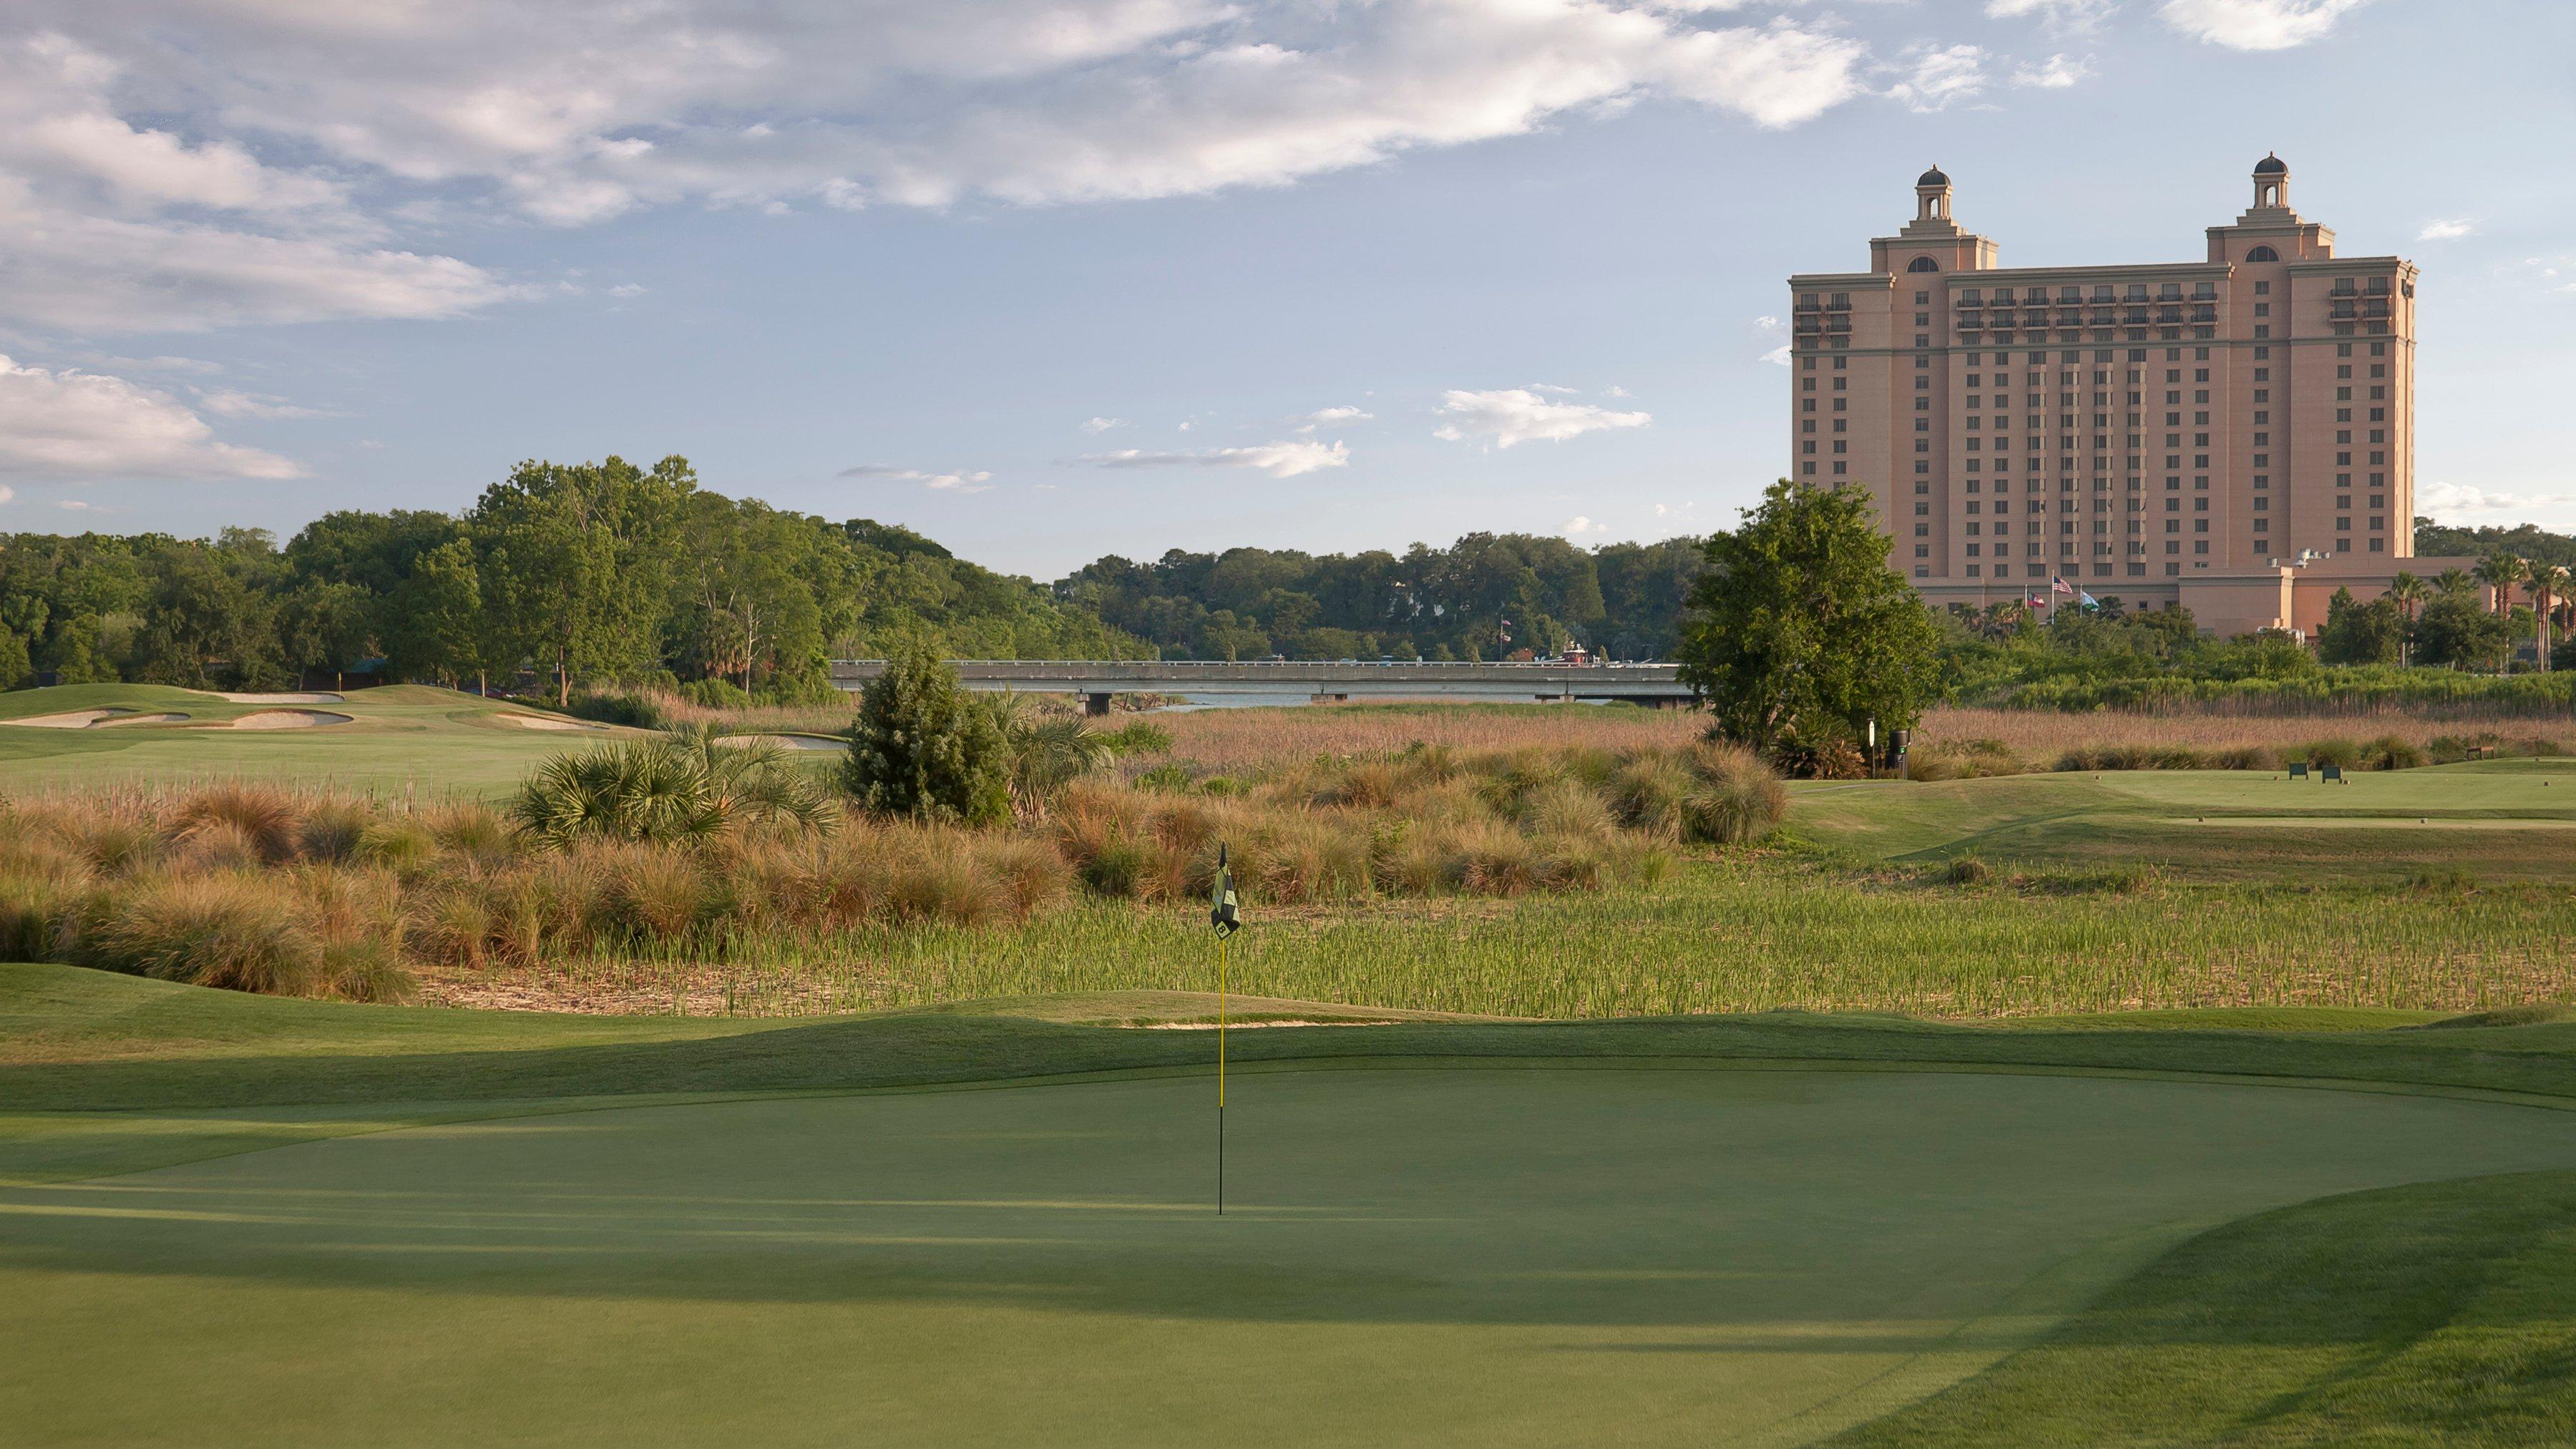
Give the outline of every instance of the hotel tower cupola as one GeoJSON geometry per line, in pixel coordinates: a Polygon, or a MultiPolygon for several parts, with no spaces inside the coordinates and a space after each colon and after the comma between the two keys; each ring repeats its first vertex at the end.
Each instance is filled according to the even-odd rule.
{"type": "Polygon", "coordinates": [[[2255,165],[2252,175],[2255,191],[2253,204],[2256,209],[2273,210],[2287,210],[2289,205],[2288,190],[2289,168],[2276,154],[2269,154],[2255,165]]]}

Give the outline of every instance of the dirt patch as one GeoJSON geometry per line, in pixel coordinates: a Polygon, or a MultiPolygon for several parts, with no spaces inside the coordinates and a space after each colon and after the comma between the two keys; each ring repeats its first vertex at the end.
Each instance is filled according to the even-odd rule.
{"type": "Polygon", "coordinates": [[[343,703],[347,701],[343,694],[334,692],[218,692],[218,697],[234,703],[259,704],[308,704],[343,703]]]}
{"type": "MultiPolygon", "coordinates": [[[[1224,1029],[1229,1031],[1289,1027],[1366,1027],[1406,1024],[1396,1019],[1316,1020],[1289,1019],[1285,1020],[1249,1020],[1224,1023],[1224,1029]]],[[[1221,1026],[1218,1022],[1177,1022],[1147,1023],[1136,1029],[1164,1031],[1216,1031],[1221,1026]]]]}
{"type": "Polygon", "coordinates": [[[771,744],[787,749],[803,751],[834,752],[847,751],[848,741],[800,734],[745,734],[724,737],[723,743],[744,745],[771,744]]]}
{"type": "Polygon", "coordinates": [[[500,720],[527,729],[570,732],[602,732],[606,726],[564,719],[509,713],[503,713],[496,716],[500,720]]]}
{"type": "Polygon", "coordinates": [[[228,728],[246,730],[274,730],[307,728],[347,724],[353,720],[349,715],[316,710],[273,710],[251,713],[229,722],[228,728]]]}
{"type": "Polygon", "coordinates": [[[92,727],[119,726],[134,724],[169,723],[184,721],[190,718],[189,714],[176,712],[155,713],[117,713],[95,721],[92,727]]]}

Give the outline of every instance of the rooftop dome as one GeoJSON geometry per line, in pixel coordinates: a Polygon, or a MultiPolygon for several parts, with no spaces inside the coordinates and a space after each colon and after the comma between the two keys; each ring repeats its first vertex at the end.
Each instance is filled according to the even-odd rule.
{"type": "Polygon", "coordinates": [[[1917,186],[1950,186],[1950,179],[1936,165],[1918,178],[1917,186]]]}
{"type": "Polygon", "coordinates": [[[2286,164],[2278,158],[2276,154],[2267,154],[2266,158],[2259,162],[2254,168],[2254,174],[2258,176],[2271,175],[2286,175],[2288,171],[2286,164]]]}

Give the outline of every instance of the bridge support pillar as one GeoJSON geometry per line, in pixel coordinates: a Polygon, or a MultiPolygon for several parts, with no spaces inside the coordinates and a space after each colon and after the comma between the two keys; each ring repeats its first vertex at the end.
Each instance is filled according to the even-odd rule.
{"type": "Polygon", "coordinates": [[[1087,716],[1104,717],[1110,715],[1113,695],[1109,692],[1093,691],[1084,693],[1083,698],[1084,712],[1087,716]]]}

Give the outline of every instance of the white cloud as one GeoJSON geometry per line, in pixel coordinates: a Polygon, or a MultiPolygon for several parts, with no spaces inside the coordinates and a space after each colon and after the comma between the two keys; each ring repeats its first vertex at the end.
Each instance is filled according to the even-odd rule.
{"type": "Polygon", "coordinates": [[[1617,399],[1630,397],[1632,395],[1624,386],[1612,385],[1602,390],[1602,397],[1617,399]]]}
{"type": "Polygon", "coordinates": [[[2117,8],[2116,0],[1986,0],[1985,15],[1996,19],[2035,18],[2052,34],[2078,33],[2094,29],[2117,8]]]}
{"type": "Polygon", "coordinates": [[[1439,415],[1447,420],[1433,435],[1444,440],[1484,439],[1500,449],[1528,441],[1561,441],[1594,431],[1645,426],[1652,421],[1648,412],[1615,412],[1590,404],[1551,401],[1528,388],[1487,391],[1445,390],[1439,415]]]}
{"type": "Polygon", "coordinates": [[[101,479],[209,480],[284,479],[302,475],[298,465],[279,455],[218,441],[202,417],[172,397],[112,376],[19,365],[0,355],[0,473],[77,481],[101,479]]]}
{"type": "Polygon", "coordinates": [[[281,398],[229,389],[198,389],[196,402],[204,411],[221,417],[269,420],[305,419],[344,416],[340,413],[294,405],[281,398]]]}
{"type": "Polygon", "coordinates": [[[1339,427],[1374,420],[1373,415],[1355,406],[1342,405],[1324,408],[1302,416],[1297,421],[1296,431],[1302,434],[1310,434],[1321,428],[1339,427]]]}
{"type": "Polygon", "coordinates": [[[2527,510],[2576,503],[2576,494],[2526,494],[2491,492],[2469,485],[2436,482],[2421,489],[2417,497],[2419,509],[2426,515],[2437,519],[2465,515],[2527,510]]]}
{"type": "MultiPolygon", "coordinates": [[[[381,226],[354,208],[342,183],[312,170],[265,165],[241,140],[216,135],[190,142],[169,131],[137,128],[120,115],[116,95],[126,89],[175,106],[194,96],[129,74],[133,67],[58,33],[42,32],[0,42],[0,277],[0,316],[70,330],[184,330],[241,321],[294,321],[344,317],[445,317],[467,312],[510,294],[502,281],[463,261],[388,246],[381,226]]],[[[194,128],[221,128],[223,116],[193,116],[194,128]]]]}
{"type": "Polygon", "coordinates": [[[1274,478],[1295,477],[1322,469],[1346,467],[1350,457],[1346,443],[1337,441],[1328,445],[1311,439],[1275,441],[1267,444],[1186,451],[1152,451],[1132,449],[1081,457],[1080,462],[1103,468],[1146,468],[1172,466],[1239,467],[1257,469],[1274,478]]]}
{"type": "Polygon", "coordinates": [[[104,185],[320,208],[342,205],[366,176],[420,188],[448,186],[552,224],[579,225],[655,203],[946,205],[974,195],[1024,203],[1188,195],[1238,185],[1272,185],[1428,148],[1527,133],[1565,116],[1657,96],[1691,101],[1771,127],[1795,125],[1856,94],[1861,42],[1789,20],[1730,28],[1620,0],[1396,0],[1326,7],[1283,0],[981,0],[971,5],[589,0],[325,7],[302,0],[166,9],[141,26],[129,7],[86,0],[17,0],[12,16],[100,57],[97,80],[150,96],[212,134],[194,146],[100,127],[48,142],[104,185]],[[264,165],[251,140],[330,169],[264,165]]]}
{"type": "Polygon", "coordinates": [[[1586,516],[1578,515],[1565,521],[1560,527],[1559,532],[1571,540],[1590,533],[1605,533],[1609,531],[1608,525],[1596,522],[1586,516]]]}
{"type": "Polygon", "coordinates": [[[2476,229],[2474,218],[2459,217],[2428,221],[2418,234],[2418,241],[2450,240],[2468,236],[2476,229]]]}
{"type": "Polygon", "coordinates": [[[870,477],[917,483],[934,490],[975,493],[989,490],[990,470],[981,471],[934,472],[891,465],[870,463],[857,465],[842,470],[837,476],[845,478],[870,477]]]}
{"type": "Polygon", "coordinates": [[[1934,112],[1974,99],[1985,87],[1983,68],[1984,52],[1975,45],[1959,44],[1947,46],[1918,45],[1906,52],[1905,63],[1910,69],[1907,78],[1891,86],[1887,95],[1917,112],[1934,112]]]}
{"type": "Polygon", "coordinates": [[[1095,416],[1080,425],[1083,432],[1097,434],[1125,425],[1124,419],[1101,416],[1095,416]]]}
{"type": "Polygon", "coordinates": [[[1784,367],[1791,365],[1791,341],[1787,339],[1787,329],[1779,317],[1766,315],[1754,319],[1753,326],[1756,333],[1764,339],[1777,338],[1783,339],[1760,355],[1760,361],[1784,367]]]}
{"type": "Polygon", "coordinates": [[[2095,74],[2090,58],[2079,58],[2060,53],[2039,62],[2023,64],[2015,69],[2011,80],[2014,86],[2047,89],[2071,88],[2095,74]]]}
{"type": "Polygon", "coordinates": [[[15,490],[5,485],[0,485],[0,504],[7,504],[15,499],[15,490]]]}
{"type": "Polygon", "coordinates": [[[2168,26],[2192,38],[2238,50],[2271,50],[2291,48],[2324,38],[2344,14],[2360,7],[2366,0],[2167,0],[2159,12],[2168,26]]]}
{"type": "Polygon", "coordinates": [[[642,284],[630,283],[623,283],[610,287],[609,294],[613,297],[621,299],[629,299],[647,294],[649,289],[642,284]]]}

